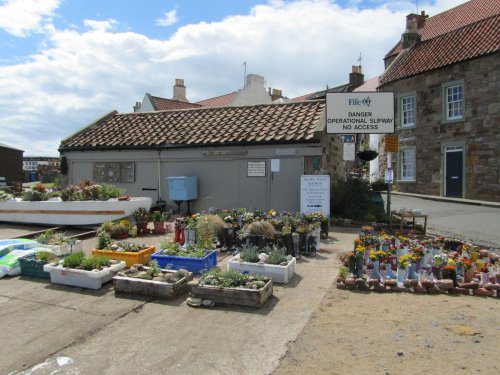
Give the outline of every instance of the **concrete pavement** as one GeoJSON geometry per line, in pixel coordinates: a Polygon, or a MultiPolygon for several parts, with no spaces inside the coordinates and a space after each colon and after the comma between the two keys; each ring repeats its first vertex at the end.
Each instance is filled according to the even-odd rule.
{"type": "MultiPolygon", "coordinates": [[[[329,240],[322,240],[322,249],[315,258],[301,258],[296,267],[297,273],[288,285],[275,284],[273,298],[261,309],[251,309],[217,306],[212,309],[196,309],[188,307],[184,296],[174,301],[166,301],[130,296],[115,296],[111,283],[97,292],[78,288],[54,285],[39,279],[20,277],[0,279],[0,323],[3,328],[0,355],[0,373],[8,373],[23,369],[26,374],[48,374],[57,370],[59,374],[253,374],[266,374],[272,372],[286,352],[288,344],[296,339],[333,283],[337,273],[334,258],[351,247],[359,228],[331,228],[329,240]]],[[[150,236],[134,241],[158,244],[159,238],[150,236]]],[[[87,253],[94,245],[95,239],[84,241],[84,249],[87,253]]],[[[227,256],[219,261],[221,268],[226,269],[227,256]]]]}
{"type": "MultiPolygon", "coordinates": [[[[442,199],[442,197],[434,197],[411,194],[396,194],[391,196],[391,210],[398,210],[404,207],[411,209],[419,208],[423,214],[428,215],[427,229],[430,234],[441,235],[449,237],[453,237],[472,242],[479,245],[495,249],[500,248],[500,204],[493,202],[468,203],[464,200],[450,199],[442,199]]],[[[386,193],[382,193],[382,197],[387,204],[387,200],[386,193]]]]}

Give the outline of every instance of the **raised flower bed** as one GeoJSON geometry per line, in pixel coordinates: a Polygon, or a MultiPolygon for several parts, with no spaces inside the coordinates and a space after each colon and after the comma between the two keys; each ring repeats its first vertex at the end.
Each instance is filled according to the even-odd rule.
{"type": "Polygon", "coordinates": [[[141,245],[136,245],[131,243],[125,242],[120,242],[113,244],[111,244],[109,248],[105,249],[92,249],[92,255],[104,257],[108,259],[113,259],[126,262],[126,267],[131,267],[135,264],[147,264],[150,262],[151,256],[156,250],[154,246],[145,247],[141,245]]]}
{"type": "Polygon", "coordinates": [[[26,276],[42,278],[46,279],[50,279],[50,274],[43,270],[43,266],[47,264],[58,262],[59,260],[52,251],[39,251],[34,254],[27,256],[19,258],[20,269],[21,271],[21,275],[26,276]]]}
{"type": "Polygon", "coordinates": [[[172,269],[176,270],[185,269],[191,272],[199,274],[216,266],[217,264],[217,255],[215,250],[207,250],[194,246],[189,246],[185,249],[175,242],[162,242],[160,245],[161,249],[152,255],[150,259],[157,261],[161,268],[172,269]]]}
{"type": "Polygon", "coordinates": [[[50,249],[56,256],[60,256],[68,254],[71,252],[80,251],[82,250],[82,240],[73,240],[65,235],[63,232],[54,232],[49,229],[37,237],[35,240],[45,248],[50,249]]]}
{"type": "Polygon", "coordinates": [[[296,259],[294,257],[285,255],[285,249],[274,248],[268,249],[268,254],[264,253],[259,254],[258,249],[250,248],[251,249],[242,250],[242,252],[229,260],[227,266],[228,270],[234,270],[243,273],[252,273],[271,278],[273,282],[282,283],[287,283],[295,274],[296,259]]]}
{"type": "Polygon", "coordinates": [[[210,300],[218,304],[234,305],[252,307],[262,307],[265,303],[273,294],[273,283],[272,279],[263,276],[242,274],[236,271],[228,271],[224,273],[219,271],[212,270],[203,275],[198,285],[191,288],[191,293],[195,298],[199,298],[203,300],[210,300]]]}
{"type": "Polygon", "coordinates": [[[175,271],[160,269],[157,263],[153,261],[148,268],[144,266],[137,268],[133,267],[126,271],[120,272],[113,278],[115,293],[128,293],[153,297],[167,299],[174,299],[188,291],[188,283],[192,278],[192,273],[185,270],[181,270],[175,271]]]}
{"type": "Polygon", "coordinates": [[[94,257],[86,258],[83,252],[78,252],[69,255],[62,261],[56,264],[45,264],[42,269],[50,274],[51,283],[74,286],[96,290],[101,288],[104,283],[111,281],[114,275],[119,271],[125,267],[125,261],[120,261],[110,260],[100,257],[94,257]]]}

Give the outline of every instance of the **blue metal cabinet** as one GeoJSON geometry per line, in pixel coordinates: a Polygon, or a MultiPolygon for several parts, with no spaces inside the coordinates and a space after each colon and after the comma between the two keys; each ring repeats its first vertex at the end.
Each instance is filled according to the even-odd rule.
{"type": "Polygon", "coordinates": [[[197,199],[197,176],[176,176],[174,177],[167,177],[168,184],[169,190],[169,199],[175,201],[187,201],[197,199]]]}

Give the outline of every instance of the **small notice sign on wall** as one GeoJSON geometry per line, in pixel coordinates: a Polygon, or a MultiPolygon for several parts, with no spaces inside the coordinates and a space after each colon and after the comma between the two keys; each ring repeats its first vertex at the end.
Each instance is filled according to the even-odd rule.
{"type": "Polygon", "coordinates": [[[247,172],[247,176],[250,177],[265,177],[266,175],[266,162],[264,161],[248,161],[247,172]]]}

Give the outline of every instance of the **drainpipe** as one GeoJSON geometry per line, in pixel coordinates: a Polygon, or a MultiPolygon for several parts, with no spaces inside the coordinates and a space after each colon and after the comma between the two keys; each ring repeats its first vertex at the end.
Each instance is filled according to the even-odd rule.
{"type": "Polygon", "coordinates": [[[161,149],[158,149],[157,151],[158,155],[157,164],[157,169],[158,183],[157,190],[158,194],[157,199],[157,203],[161,201],[161,176],[160,172],[161,156],[161,149]]]}

